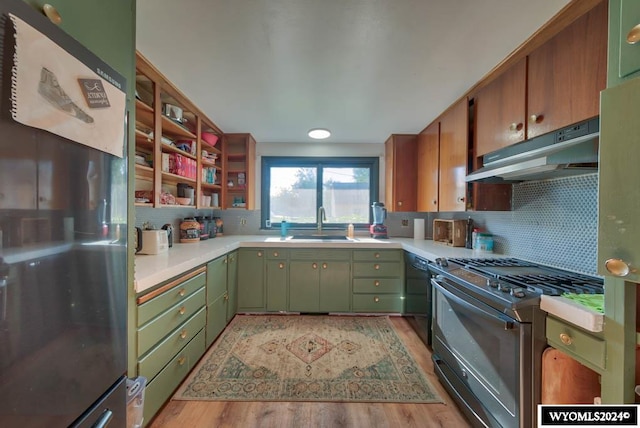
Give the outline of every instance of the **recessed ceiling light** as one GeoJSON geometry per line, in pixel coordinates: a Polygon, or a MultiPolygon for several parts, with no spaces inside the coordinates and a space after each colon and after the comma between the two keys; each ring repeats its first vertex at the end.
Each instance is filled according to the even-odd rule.
{"type": "Polygon", "coordinates": [[[331,133],[328,129],[320,128],[315,128],[310,130],[309,130],[308,134],[310,138],[317,139],[324,139],[328,138],[331,134],[331,133]]]}

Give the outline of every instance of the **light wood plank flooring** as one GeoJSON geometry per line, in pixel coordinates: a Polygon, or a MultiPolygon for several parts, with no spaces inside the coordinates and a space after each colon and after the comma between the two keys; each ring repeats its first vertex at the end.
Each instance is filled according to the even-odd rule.
{"type": "Polygon", "coordinates": [[[151,423],[150,428],[224,427],[243,428],[289,428],[311,427],[322,428],[353,427],[357,428],[410,427],[448,427],[462,428],[470,426],[437,379],[434,373],[430,350],[426,347],[405,319],[394,315],[391,320],[397,332],[434,387],[446,403],[442,404],[355,403],[283,402],[224,402],[202,401],[169,401],[151,423]]]}

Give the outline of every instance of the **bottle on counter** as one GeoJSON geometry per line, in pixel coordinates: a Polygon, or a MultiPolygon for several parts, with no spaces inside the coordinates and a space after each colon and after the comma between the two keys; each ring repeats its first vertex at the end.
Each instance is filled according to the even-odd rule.
{"type": "Polygon", "coordinates": [[[349,238],[353,238],[354,236],[354,226],[353,224],[349,224],[347,228],[347,237],[349,238]]]}
{"type": "Polygon", "coordinates": [[[470,249],[472,249],[474,240],[473,236],[474,224],[474,223],[470,216],[467,221],[466,230],[465,244],[465,248],[470,249]]]}
{"type": "Polygon", "coordinates": [[[286,221],[287,220],[282,220],[281,225],[280,231],[281,233],[281,237],[283,238],[287,236],[288,229],[288,225],[286,221]]]}

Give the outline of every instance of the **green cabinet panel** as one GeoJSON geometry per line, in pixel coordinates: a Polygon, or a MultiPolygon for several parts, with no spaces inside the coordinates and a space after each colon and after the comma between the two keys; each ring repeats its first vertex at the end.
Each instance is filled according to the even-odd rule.
{"type": "Polygon", "coordinates": [[[402,280],[399,278],[355,278],[353,281],[353,293],[378,293],[382,294],[397,293],[402,293],[403,287],[402,280]]]}
{"type": "Polygon", "coordinates": [[[319,304],[319,310],[322,312],[348,312],[350,309],[350,296],[351,292],[350,287],[351,275],[350,277],[351,266],[350,262],[338,261],[324,261],[320,263],[319,304]]]}
{"type": "Polygon", "coordinates": [[[148,382],[152,381],[164,366],[188,343],[204,328],[206,320],[206,310],[203,308],[187,321],[176,329],[142,358],[138,362],[138,374],[147,378],[148,382]]]}
{"type": "Polygon", "coordinates": [[[290,284],[289,289],[289,307],[290,311],[301,312],[319,312],[320,308],[320,270],[317,262],[313,261],[303,261],[293,260],[290,262],[289,275],[290,284]]]}
{"type": "Polygon", "coordinates": [[[226,292],[221,295],[213,302],[207,306],[206,344],[207,349],[211,345],[226,326],[227,322],[227,308],[228,300],[226,292]]]}
{"type": "Polygon", "coordinates": [[[398,294],[353,294],[353,308],[354,312],[375,313],[380,312],[399,313],[403,312],[403,303],[402,296],[398,294]]]}
{"type": "Polygon", "coordinates": [[[228,260],[227,255],[224,255],[207,263],[207,271],[206,275],[207,279],[207,304],[211,303],[217,299],[227,291],[227,270],[228,260]]]}
{"type": "Polygon", "coordinates": [[[138,356],[143,355],[160,340],[194,314],[205,305],[205,290],[204,287],[177,304],[169,308],[159,316],[138,329],[138,356]]]}
{"type": "Polygon", "coordinates": [[[289,255],[289,259],[294,260],[326,261],[333,260],[350,260],[351,256],[351,250],[335,249],[301,248],[295,248],[290,250],[289,255]]]}
{"type": "Polygon", "coordinates": [[[266,309],[265,294],[265,251],[261,249],[241,248],[238,252],[238,262],[241,267],[238,271],[238,290],[237,303],[239,312],[246,311],[263,311],[266,309]]]}
{"type": "Polygon", "coordinates": [[[203,273],[187,280],[144,303],[138,306],[138,317],[137,326],[141,326],[164,311],[170,306],[178,303],[198,290],[205,285],[206,275],[203,273]]]}
{"type": "MultiPolygon", "coordinates": [[[[267,311],[287,311],[288,268],[288,262],[285,260],[274,260],[272,259],[267,261],[266,266],[266,284],[267,302],[266,307],[267,311]]],[[[281,250],[278,254],[282,254],[281,250]]]]}
{"type": "Polygon", "coordinates": [[[353,265],[354,276],[357,277],[365,276],[369,277],[373,276],[378,277],[400,277],[402,273],[402,266],[401,262],[354,262],[353,265]]]}
{"type": "Polygon", "coordinates": [[[605,350],[606,342],[601,338],[593,335],[580,328],[569,324],[548,315],[546,322],[546,335],[549,345],[564,352],[583,364],[599,372],[605,368],[605,350]]]}
{"type": "Polygon", "coordinates": [[[143,414],[145,424],[148,424],[156,413],[170,397],[181,382],[195,365],[205,351],[205,335],[202,329],[181,352],[175,356],[151,382],[146,386],[143,414]]]}
{"type": "Polygon", "coordinates": [[[628,43],[627,38],[632,29],[640,23],[640,3],[636,0],[610,0],[609,5],[609,54],[608,77],[608,86],[614,86],[629,78],[640,76],[640,43],[628,43]]]}
{"type": "Polygon", "coordinates": [[[640,157],[640,123],[636,112],[640,103],[640,77],[601,92],[601,130],[599,151],[598,232],[598,274],[623,276],[628,271],[624,278],[629,281],[640,282],[640,228],[638,224],[640,209],[640,169],[637,164],[640,157]]]}
{"type": "Polygon", "coordinates": [[[228,294],[227,311],[227,323],[235,316],[237,309],[237,286],[238,264],[238,251],[233,251],[227,255],[228,264],[227,267],[227,290],[228,294]]]}
{"type": "Polygon", "coordinates": [[[353,250],[353,261],[400,261],[402,258],[402,250],[353,250]]]}

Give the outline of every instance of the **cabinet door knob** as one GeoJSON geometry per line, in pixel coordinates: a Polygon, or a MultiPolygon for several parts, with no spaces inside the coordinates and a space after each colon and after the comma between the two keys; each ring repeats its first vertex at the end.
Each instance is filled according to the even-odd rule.
{"type": "Polygon", "coordinates": [[[274,251],[273,254],[274,257],[278,257],[279,255],[280,254],[276,251],[274,251]]]}
{"type": "Polygon", "coordinates": [[[374,300],[375,303],[378,303],[380,299],[378,296],[375,296],[373,300],[374,300]]]}
{"type": "Polygon", "coordinates": [[[633,45],[640,41],[640,24],[638,24],[632,28],[628,33],[626,39],[627,43],[633,45]]]}
{"type": "Polygon", "coordinates": [[[380,258],[380,253],[376,252],[374,255],[375,258],[380,258]]]}
{"type": "Polygon", "coordinates": [[[462,203],[464,202],[465,198],[464,196],[461,196],[457,198],[457,202],[462,203]]]}
{"type": "Polygon", "coordinates": [[[186,330],[182,330],[180,333],[180,338],[184,340],[187,336],[187,332],[186,330]]]}
{"type": "Polygon", "coordinates": [[[402,201],[398,201],[397,204],[398,206],[402,206],[403,204],[403,202],[402,201]]]}
{"type": "Polygon", "coordinates": [[[375,280],[374,282],[374,286],[377,287],[380,285],[380,281],[379,280],[375,280]]]}
{"type": "Polygon", "coordinates": [[[228,292],[225,292],[224,297],[223,297],[226,302],[227,300],[228,302],[229,298],[228,292]]]}
{"type": "Polygon", "coordinates": [[[544,117],[543,115],[536,115],[534,114],[529,117],[529,119],[530,123],[534,124],[536,123],[540,123],[543,121],[544,117]]]}
{"type": "Polygon", "coordinates": [[[379,264],[375,264],[374,267],[375,270],[379,270],[380,269],[380,265],[379,264]]]}
{"type": "Polygon", "coordinates": [[[263,253],[262,255],[262,251],[258,251],[257,254],[258,257],[262,257],[263,253]]]}
{"type": "Polygon", "coordinates": [[[566,345],[570,345],[572,344],[572,340],[571,336],[565,333],[561,333],[559,336],[562,343],[566,345]]]}
{"type": "Polygon", "coordinates": [[[313,269],[317,269],[317,263],[312,263],[312,267],[313,269]]]}
{"type": "Polygon", "coordinates": [[[182,356],[177,360],[177,361],[180,366],[184,365],[186,361],[186,357],[182,356]]]}
{"type": "Polygon", "coordinates": [[[182,297],[186,294],[186,290],[183,288],[179,290],[178,294],[181,298],[182,297]]]}
{"type": "Polygon", "coordinates": [[[228,263],[228,259],[226,257],[223,261],[224,264],[227,264],[228,263]]]}
{"type": "Polygon", "coordinates": [[[327,269],[328,266],[327,263],[323,263],[322,266],[323,269],[327,269]]]}
{"type": "Polygon", "coordinates": [[[515,132],[522,130],[523,126],[523,124],[521,123],[516,123],[514,122],[510,124],[509,129],[510,131],[515,132]]]}
{"type": "Polygon", "coordinates": [[[437,200],[434,200],[432,201],[433,205],[437,205],[437,200]]]}
{"type": "Polygon", "coordinates": [[[282,263],[279,263],[278,267],[280,268],[278,269],[283,269],[284,267],[284,263],[280,262],[282,263]]]}
{"type": "Polygon", "coordinates": [[[607,271],[613,275],[620,277],[623,277],[628,275],[630,271],[629,265],[624,261],[620,259],[616,259],[612,258],[605,261],[605,267],[607,271]]]}
{"type": "Polygon", "coordinates": [[[44,13],[51,22],[57,25],[60,25],[62,18],[58,11],[57,11],[55,7],[49,4],[44,4],[43,7],[43,11],[44,13]]]}
{"type": "Polygon", "coordinates": [[[179,315],[184,315],[186,311],[186,309],[183,305],[179,310],[179,312],[178,310],[179,315]]]}

